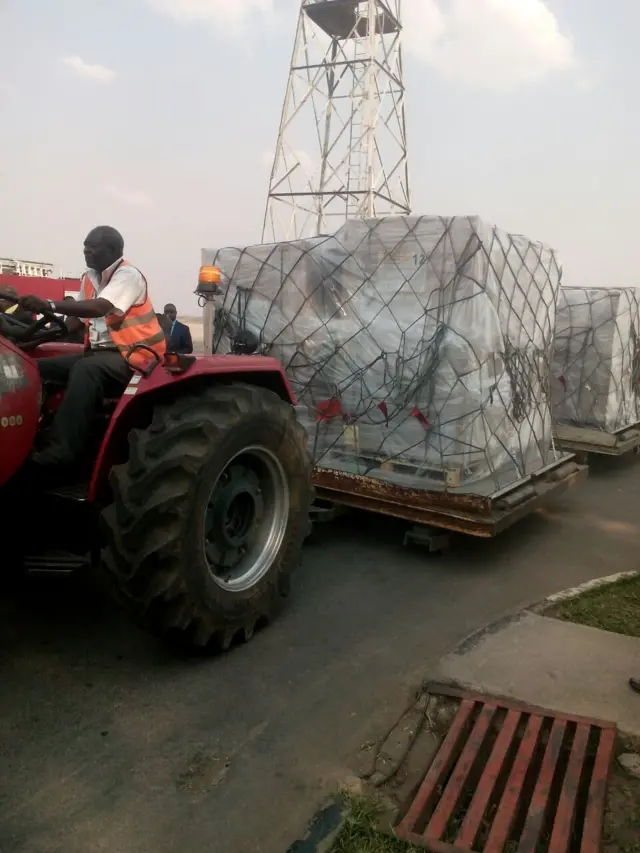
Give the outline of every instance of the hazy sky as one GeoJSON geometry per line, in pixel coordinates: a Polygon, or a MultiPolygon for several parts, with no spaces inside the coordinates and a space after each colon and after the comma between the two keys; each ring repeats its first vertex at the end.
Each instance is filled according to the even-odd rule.
{"type": "MultiPolygon", "coordinates": [[[[279,0],[0,0],[0,255],[50,261],[74,273],[82,270],[81,242],[91,226],[106,222],[124,233],[127,257],[146,272],[158,305],[168,299],[191,311],[201,248],[259,241],[269,172],[264,155],[274,148],[299,2],[279,0]]],[[[405,62],[413,206],[416,213],[476,213],[504,227],[550,243],[561,252],[567,284],[640,284],[640,111],[639,1],[629,0],[404,0],[407,56],[405,62]]]]}

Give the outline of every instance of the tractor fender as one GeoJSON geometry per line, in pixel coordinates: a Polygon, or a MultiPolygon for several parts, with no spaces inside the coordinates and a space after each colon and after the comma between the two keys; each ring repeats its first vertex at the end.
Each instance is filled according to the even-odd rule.
{"type": "Polygon", "coordinates": [[[169,400],[182,393],[186,393],[209,384],[230,380],[252,384],[270,389],[292,405],[297,403],[281,363],[277,359],[260,355],[214,355],[196,358],[184,373],[171,373],[160,363],[147,378],[139,373],[134,373],[115,410],[101,445],[92,476],[89,493],[89,501],[99,501],[108,489],[109,474],[113,465],[121,463],[128,455],[128,433],[133,428],[144,428],[150,423],[154,405],[169,400]]]}

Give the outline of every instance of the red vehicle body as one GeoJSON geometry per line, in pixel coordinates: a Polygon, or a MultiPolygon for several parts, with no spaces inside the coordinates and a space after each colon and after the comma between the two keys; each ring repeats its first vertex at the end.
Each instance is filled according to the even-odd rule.
{"type": "Polygon", "coordinates": [[[0,291],[3,287],[11,287],[15,289],[19,296],[34,295],[44,299],[62,300],[67,292],[77,292],[80,288],[80,279],[61,279],[50,277],[43,277],[27,276],[14,274],[0,273],[0,291]]]}
{"type": "Polygon", "coordinates": [[[236,638],[249,641],[255,629],[272,620],[289,592],[289,575],[300,559],[299,552],[309,529],[309,512],[313,497],[306,434],[295,418],[294,397],[281,364],[273,358],[257,355],[166,356],[145,373],[135,371],[121,398],[104,401],[103,410],[96,412],[95,445],[82,481],[66,486],[41,485],[20,469],[40,442],[64,396],[64,388],[42,387],[36,359],[83,352],[81,345],[49,341],[31,348],[0,314],[0,508],[6,528],[13,532],[2,564],[9,564],[20,550],[19,562],[32,571],[69,571],[84,565],[103,567],[116,596],[138,623],[156,635],[196,648],[228,648],[236,638]]]}
{"type": "MultiPolygon", "coordinates": [[[[131,429],[147,423],[150,409],[159,395],[171,394],[179,384],[181,393],[211,377],[212,372],[219,378],[236,378],[273,391],[293,406],[297,402],[280,362],[275,359],[257,355],[242,356],[224,355],[195,359],[185,373],[175,373],[159,367],[147,378],[136,372],[124,395],[117,401],[98,454],[89,489],[89,500],[93,501],[106,491],[109,469],[122,455],[122,448],[131,429]]],[[[30,357],[21,352],[15,345],[3,338],[0,342],[0,372],[9,352],[21,361],[25,376],[25,386],[10,395],[0,392],[0,487],[16,473],[28,457],[33,447],[40,413],[39,402],[42,389],[35,359],[82,352],[83,348],[80,344],[46,343],[37,348],[30,357]],[[1,426],[6,419],[7,427],[1,426]]]]}

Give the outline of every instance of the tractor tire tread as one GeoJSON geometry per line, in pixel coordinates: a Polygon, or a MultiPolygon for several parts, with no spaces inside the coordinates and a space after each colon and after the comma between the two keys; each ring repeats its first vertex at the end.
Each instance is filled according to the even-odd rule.
{"type": "Polygon", "coordinates": [[[102,527],[105,543],[101,557],[114,595],[144,629],[189,648],[226,649],[237,639],[248,641],[256,631],[276,616],[289,592],[291,574],[300,559],[302,544],[308,529],[309,511],[313,498],[306,432],[296,419],[294,408],[271,390],[238,382],[228,385],[216,385],[157,408],[149,429],[129,432],[129,461],[113,468],[111,475],[113,501],[102,513],[102,527]],[[183,544],[190,521],[191,497],[198,474],[212,456],[212,450],[239,422],[257,414],[283,426],[283,452],[295,467],[295,498],[292,502],[287,531],[281,551],[257,593],[248,595],[238,605],[222,607],[199,599],[181,564],[184,559],[183,544]]]}

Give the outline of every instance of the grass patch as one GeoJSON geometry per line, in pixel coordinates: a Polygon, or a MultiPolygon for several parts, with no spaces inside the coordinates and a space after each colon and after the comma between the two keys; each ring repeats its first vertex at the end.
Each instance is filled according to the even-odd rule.
{"type": "Polygon", "coordinates": [[[381,810],[375,803],[362,799],[352,799],[350,803],[350,815],[331,849],[329,853],[415,853],[424,853],[424,848],[420,851],[416,848],[378,830],[378,822],[381,810]]]}
{"type": "Polygon", "coordinates": [[[640,577],[623,580],[585,593],[577,598],[559,604],[547,614],[560,619],[608,631],[640,638],[640,577]]]}

